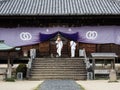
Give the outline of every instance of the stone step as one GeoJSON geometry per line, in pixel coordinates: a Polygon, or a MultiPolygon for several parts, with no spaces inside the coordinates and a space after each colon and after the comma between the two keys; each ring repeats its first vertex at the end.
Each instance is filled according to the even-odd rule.
{"type": "Polygon", "coordinates": [[[55,57],[51,58],[50,57],[44,58],[46,57],[42,58],[35,58],[34,62],[36,60],[43,61],[47,60],[51,61],[55,60],[53,61],[82,61],[86,58],[67,58],[57,57],[59,58],[55,57]]]}
{"type": "Polygon", "coordinates": [[[78,70],[78,71],[82,70],[86,70],[86,68],[84,67],[35,67],[30,70],[39,70],[37,71],[42,70],[64,70],[62,71],[69,70],[78,70]]]}
{"type": "Polygon", "coordinates": [[[86,75],[86,72],[85,74],[81,73],[83,74],[62,74],[64,73],[59,74],[53,73],[55,74],[46,74],[40,73],[42,74],[31,74],[34,75],[39,76],[44,75],[48,76],[47,75],[53,76],[51,75],[55,76],[56,74],[58,76],[59,75],[64,76],[68,75],[66,76],[73,76],[71,75],[76,76],[80,76],[78,75],[82,76],[80,75],[86,75]]]}
{"type": "Polygon", "coordinates": [[[39,61],[37,62],[42,61],[77,61],[81,62],[85,59],[83,58],[37,58],[33,61],[39,61]]]}
{"type": "Polygon", "coordinates": [[[86,70],[86,68],[84,67],[35,67],[30,70],[86,70]]]}
{"type": "Polygon", "coordinates": [[[33,64],[31,70],[30,78],[33,79],[82,79],[80,80],[86,79],[86,73],[87,75],[86,70],[85,64],[83,60],[84,59],[74,58],[37,58],[37,59],[33,61],[33,64]]]}
{"type": "Polygon", "coordinates": [[[45,61],[36,61],[35,63],[35,61],[32,63],[37,64],[43,64],[41,63],[46,64],[47,63],[48,64],[52,63],[50,64],[54,63],[52,64],[60,64],[58,63],[65,64],[84,64],[83,60],[82,62],[74,61],[47,61],[49,62],[45,61]]]}
{"type": "Polygon", "coordinates": [[[64,67],[68,68],[71,67],[73,68],[73,67],[77,68],[81,68],[85,66],[86,65],[74,65],[76,66],[72,65],[52,65],[46,64],[48,65],[34,65],[31,67],[35,68],[33,67],[39,68],[43,67],[48,68],[50,67],[51,69],[52,67],[55,68],[55,67],[62,68],[66,68],[64,67]]]}
{"type": "Polygon", "coordinates": [[[31,74],[31,78],[36,78],[34,77],[39,78],[45,77],[44,78],[48,77],[52,78],[57,77],[67,77],[65,78],[69,77],[73,78],[71,77],[77,77],[86,76],[88,75],[83,74],[79,75],[81,74],[74,75],[76,74],[68,74],[70,75],[64,74],[45,74],[37,75],[33,74],[32,76],[31,74]]]}
{"type": "Polygon", "coordinates": [[[34,64],[32,65],[33,69],[35,67],[84,67],[84,63],[83,65],[73,65],[75,64],[70,65],[58,64],[34,64]]]}
{"type": "Polygon", "coordinates": [[[46,75],[42,76],[31,76],[31,80],[39,80],[52,79],[67,79],[80,80],[86,80],[87,78],[86,77],[88,76],[84,75],[80,75],[82,76],[78,75],[74,75],[64,76],[56,75],[52,76],[54,75],[49,76],[51,75],[47,76],[49,75],[46,75]]]}
{"type": "Polygon", "coordinates": [[[44,67],[49,66],[50,67],[54,66],[55,67],[71,67],[69,66],[74,67],[84,67],[86,65],[84,64],[73,64],[75,63],[71,64],[60,64],[62,63],[56,64],[53,63],[49,64],[51,63],[47,64],[49,63],[43,64],[44,63],[38,64],[39,63],[35,64],[32,64],[33,67],[44,67]]]}
{"type": "Polygon", "coordinates": [[[86,73],[86,71],[76,72],[70,71],[72,72],[68,71],[40,71],[42,72],[31,71],[31,75],[36,74],[82,74],[86,73]]]}
{"type": "Polygon", "coordinates": [[[82,60],[33,60],[33,63],[76,63],[74,64],[80,63],[84,63],[84,61],[82,60]]]}
{"type": "Polygon", "coordinates": [[[71,70],[67,71],[61,71],[63,70],[59,71],[55,70],[57,71],[47,71],[49,70],[45,71],[43,70],[41,71],[31,71],[32,74],[42,74],[40,73],[45,74],[82,74],[87,72],[85,71],[69,71],[71,70]]]}
{"type": "Polygon", "coordinates": [[[32,68],[34,69],[31,69],[31,71],[86,71],[86,69],[82,68],[84,69],[72,68],[61,68],[63,69],[59,68],[55,69],[57,68],[48,68],[36,69],[32,68]]]}
{"type": "Polygon", "coordinates": [[[33,63],[59,63],[68,64],[75,63],[73,64],[85,63],[82,61],[33,61],[33,63]]]}
{"type": "Polygon", "coordinates": [[[50,69],[52,70],[47,69],[43,69],[41,70],[31,70],[31,73],[35,72],[39,73],[38,72],[42,73],[45,72],[56,72],[54,73],[61,72],[79,72],[77,73],[85,72],[86,74],[86,70],[77,70],[73,69],[75,70],[67,69],[61,70],[63,69],[55,70],[50,69]]]}

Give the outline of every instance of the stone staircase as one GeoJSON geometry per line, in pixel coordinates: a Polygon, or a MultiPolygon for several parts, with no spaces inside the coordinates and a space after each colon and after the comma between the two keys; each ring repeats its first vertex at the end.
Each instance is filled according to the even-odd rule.
{"type": "Polygon", "coordinates": [[[83,61],[83,59],[77,58],[36,58],[33,62],[32,67],[30,73],[30,79],[33,80],[37,80],[52,79],[69,79],[80,80],[84,80],[88,77],[87,76],[85,65],[83,61]]]}

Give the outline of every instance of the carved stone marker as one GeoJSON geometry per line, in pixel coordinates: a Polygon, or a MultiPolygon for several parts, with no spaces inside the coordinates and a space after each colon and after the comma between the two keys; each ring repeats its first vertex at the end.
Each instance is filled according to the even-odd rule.
{"type": "Polygon", "coordinates": [[[114,82],[117,81],[116,71],[113,69],[111,69],[109,76],[110,81],[109,79],[110,82],[114,82]]]}

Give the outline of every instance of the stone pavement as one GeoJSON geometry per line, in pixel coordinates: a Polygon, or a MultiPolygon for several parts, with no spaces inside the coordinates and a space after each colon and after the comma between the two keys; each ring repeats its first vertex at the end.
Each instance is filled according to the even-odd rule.
{"type": "Polygon", "coordinates": [[[41,85],[39,90],[81,90],[80,87],[75,81],[71,80],[45,80],[41,85]]]}

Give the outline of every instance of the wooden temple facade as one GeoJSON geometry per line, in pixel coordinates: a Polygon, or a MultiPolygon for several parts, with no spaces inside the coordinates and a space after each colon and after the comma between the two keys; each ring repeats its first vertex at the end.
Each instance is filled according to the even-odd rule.
{"type": "MultiPolygon", "coordinates": [[[[18,17],[19,16],[11,17],[1,17],[0,27],[6,27],[4,28],[12,27],[10,28],[17,27],[31,27],[32,24],[32,27],[54,27],[58,26],[65,27],[74,27],[78,26],[80,27],[88,25],[91,26],[103,26],[120,25],[119,20],[120,22],[120,18],[118,14],[118,16],[113,16],[109,15],[111,16],[103,16],[97,17],[93,16],[89,17],[84,16],[80,17],[70,17],[62,16],[61,15],[62,19],[56,16],[56,17],[47,16],[47,17],[42,18],[38,16],[18,17]]],[[[37,44],[34,45],[20,46],[21,50],[20,49],[19,54],[17,51],[18,56],[23,57],[23,53],[26,52],[28,53],[28,57],[29,57],[29,53],[30,49],[35,48],[37,51],[37,57],[50,57],[51,54],[56,55],[56,46],[53,40],[50,40],[37,44]]],[[[120,45],[109,43],[111,44],[97,44],[85,43],[77,42],[76,57],[80,56],[79,55],[79,49],[84,48],[85,48],[86,51],[88,56],[90,56],[91,53],[96,52],[113,52],[120,56],[120,45]]],[[[62,52],[65,56],[63,57],[70,57],[70,49],[69,42],[70,40],[63,37],[63,39],[65,42],[62,52]]],[[[15,52],[14,53],[15,55],[15,52]]]]}
{"type": "MultiPolygon", "coordinates": [[[[21,2],[24,0],[4,0],[0,1],[0,27],[3,28],[8,28],[27,27],[73,27],[92,26],[120,26],[120,11],[119,6],[120,8],[120,2],[116,0],[96,0],[92,1],[84,0],[58,0],[38,0],[32,1],[34,0],[27,0],[23,2],[25,3],[21,2]]],[[[37,51],[37,57],[49,57],[51,54],[56,55],[56,49],[55,45],[52,40],[49,40],[44,42],[33,45],[20,46],[20,51],[15,53],[14,51],[13,53],[14,55],[12,56],[19,56],[16,58],[23,57],[24,57],[23,53],[26,52],[28,53],[28,58],[30,49],[35,48],[37,51]]],[[[76,57],[80,56],[79,55],[79,49],[81,48],[85,48],[86,51],[88,56],[90,56],[90,53],[97,52],[113,52],[120,56],[120,45],[114,44],[113,43],[107,44],[97,44],[85,43],[77,42],[76,57]]],[[[64,38],[65,43],[63,48],[62,53],[65,56],[63,57],[68,57],[70,56],[70,52],[69,39],[64,38]]],[[[4,51],[2,55],[2,53],[0,54],[1,56],[4,55],[4,51]]]]}

